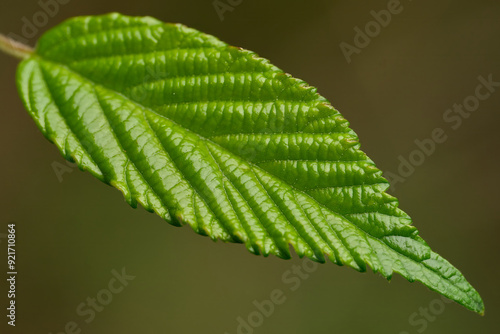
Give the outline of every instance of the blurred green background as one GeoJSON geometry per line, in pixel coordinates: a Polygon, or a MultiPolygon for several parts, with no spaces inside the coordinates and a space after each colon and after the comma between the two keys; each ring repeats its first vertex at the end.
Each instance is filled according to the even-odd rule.
{"type": "MultiPolygon", "coordinates": [[[[255,301],[267,300],[274,289],[282,290],[286,300],[255,328],[240,333],[397,333],[499,333],[499,272],[498,260],[500,165],[499,150],[500,88],[454,131],[442,120],[444,111],[473,93],[480,75],[500,81],[500,1],[401,1],[403,10],[348,63],[339,46],[342,41],[353,45],[356,25],[362,29],[373,19],[369,11],[386,9],[389,1],[306,1],[220,0],[233,8],[220,18],[212,1],[166,0],[119,1],[87,0],[61,0],[58,10],[29,42],[33,45],[42,32],[73,16],[116,11],[131,15],[151,15],[168,22],[178,22],[214,35],[231,44],[253,50],[281,68],[317,87],[348,120],[360,137],[363,148],[383,171],[397,172],[399,156],[407,157],[416,147],[413,140],[427,138],[436,126],[445,129],[448,139],[405,181],[392,190],[432,248],[458,267],[482,295],[487,309],[483,318],[458,305],[442,303],[439,296],[418,283],[411,284],[396,275],[390,284],[371,272],[363,274],[328,263],[317,267],[307,278],[297,279],[301,287],[293,291],[282,276],[299,277],[289,272],[293,265],[305,264],[296,257],[288,261],[251,255],[242,245],[215,243],[192,232],[189,227],[174,228],[153,214],[129,208],[118,191],[71,167],[60,183],[52,165],[65,163],[54,146],[45,140],[21,104],[14,83],[16,60],[0,54],[0,92],[2,120],[0,124],[0,224],[1,310],[6,309],[6,223],[17,222],[17,327],[8,327],[2,310],[0,333],[64,333],[67,322],[74,321],[82,333],[238,333],[238,316],[247,319],[256,310],[255,301]],[[115,271],[123,270],[136,277],[88,324],[76,311],[78,305],[106,289],[115,271]]],[[[0,32],[22,35],[23,17],[30,21],[43,9],[38,1],[0,0],[0,32]]]]}

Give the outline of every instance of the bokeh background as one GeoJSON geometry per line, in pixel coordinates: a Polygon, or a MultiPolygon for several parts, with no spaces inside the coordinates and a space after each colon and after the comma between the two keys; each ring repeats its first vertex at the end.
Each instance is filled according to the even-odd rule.
{"type": "MultiPolygon", "coordinates": [[[[119,0],[62,0],[57,12],[29,41],[33,46],[42,32],[73,16],[116,11],[132,15],[150,15],[169,22],[180,22],[216,36],[231,44],[253,50],[288,72],[315,86],[344,114],[360,137],[363,148],[383,171],[397,172],[399,156],[407,157],[416,147],[413,140],[427,138],[435,127],[445,128],[448,138],[413,174],[391,191],[400,199],[401,208],[409,213],[425,239],[439,253],[456,265],[479,291],[485,301],[486,314],[483,318],[456,304],[443,304],[439,296],[418,283],[411,284],[396,275],[390,283],[370,272],[362,274],[330,263],[318,266],[293,292],[281,276],[294,265],[304,265],[296,256],[288,261],[251,255],[242,245],[215,243],[192,232],[189,227],[175,228],[141,208],[134,210],[127,205],[119,192],[73,167],[58,180],[53,165],[66,164],[54,146],[45,140],[22,106],[14,82],[17,60],[0,54],[0,186],[1,310],[6,310],[6,223],[17,222],[17,327],[6,327],[5,311],[1,311],[0,333],[73,333],[64,328],[69,321],[76,322],[81,333],[237,333],[238,317],[246,318],[257,309],[252,302],[266,300],[275,288],[283,291],[286,299],[261,325],[245,334],[288,333],[499,333],[499,193],[500,91],[493,93],[455,132],[443,120],[444,111],[473,93],[480,75],[500,81],[500,1],[402,0],[403,11],[348,63],[339,46],[342,41],[352,45],[356,26],[362,28],[373,19],[369,11],[386,9],[389,1],[308,1],[220,0],[233,8],[219,17],[212,0],[119,0]],[[107,287],[114,269],[136,277],[88,324],[75,312],[78,305],[107,287]],[[433,307],[427,319],[419,312],[433,307]]],[[[37,0],[0,0],[0,32],[22,35],[23,17],[32,22],[33,15],[43,10],[37,0]]]]}

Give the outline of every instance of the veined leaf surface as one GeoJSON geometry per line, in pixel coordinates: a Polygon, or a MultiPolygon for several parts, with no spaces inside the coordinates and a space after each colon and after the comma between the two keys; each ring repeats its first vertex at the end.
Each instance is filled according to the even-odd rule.
{"type": "Polygon", "coordinates": [[[150,17],[141,18],[111,14],[102,16],[73,18],[44,34],[33,54],[21,63],[18,72],[18,88],[26,107],[45,136],[57,146],[66,159],[77,162],[78,166],[120,190],[129,204],[136,208],[137,203],[175,225],[189,224],[197,233],[225,241],[244,243],[251,253],[290,258],[290,244],[298,254],[323,263],[326,258],[339,265],[345,265],[364,272],[367,266],[389,279],[395,271],[410,281],[417,281],[480,314],[485,310],[480,296],[457,269],[433,251],[420,237],[409,216],[399,209],[397,200],[385,192],[389,185],[375,165],[360,149],[357,136],[339,112],[313,88],[287,74],[252,52],[230,46],[211,36],[178,24],[166,24],[150,17]]]}

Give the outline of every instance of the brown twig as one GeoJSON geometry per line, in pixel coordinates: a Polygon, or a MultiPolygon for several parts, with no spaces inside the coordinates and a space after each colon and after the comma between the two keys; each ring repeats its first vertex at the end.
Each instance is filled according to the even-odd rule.
{"type": "Polygon", "coordinates": [[[16,41],[0,33],[0,50],[7,54],[8,54],[20,59],[24,59],[30,56],[34,51],[31,47],[16,41]]]}

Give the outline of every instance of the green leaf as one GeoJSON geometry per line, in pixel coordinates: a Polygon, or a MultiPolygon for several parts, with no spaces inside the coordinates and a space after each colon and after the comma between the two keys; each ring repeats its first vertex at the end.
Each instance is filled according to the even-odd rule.
{"type": "Polygon", "coordinates": [[[374,164],[360,149],[357,135],[350,129],[347,121],[315,89],[283,72],[252,52],[230,46],[211,36],[178,24],[166,24],[149,17],[141,18],[111,14],[103,16],[74,18],[49,31],[41,38],[34,54],[22,62],[18,71],[18,88],[26,107],[45,136],[56,145],[66,159],[77,162],[78,166],[120,190],[129,204],[135,208],[138,203],[175,225],[189,224],[197,233],[225,241],[244,243],[251,253],[290,258],[290,244],[298,254],[323,263],[326,258],[339,265],[345,265],[364,272],[367,266],[389,279],[396,271],[411,282],[417,281],[476,312],[483,313],[484,307],[479,295],[456,268],[431,250],[419,236],[408,215],[399,209],[397,200],[385,192],[389,185],[374,164]]]}

